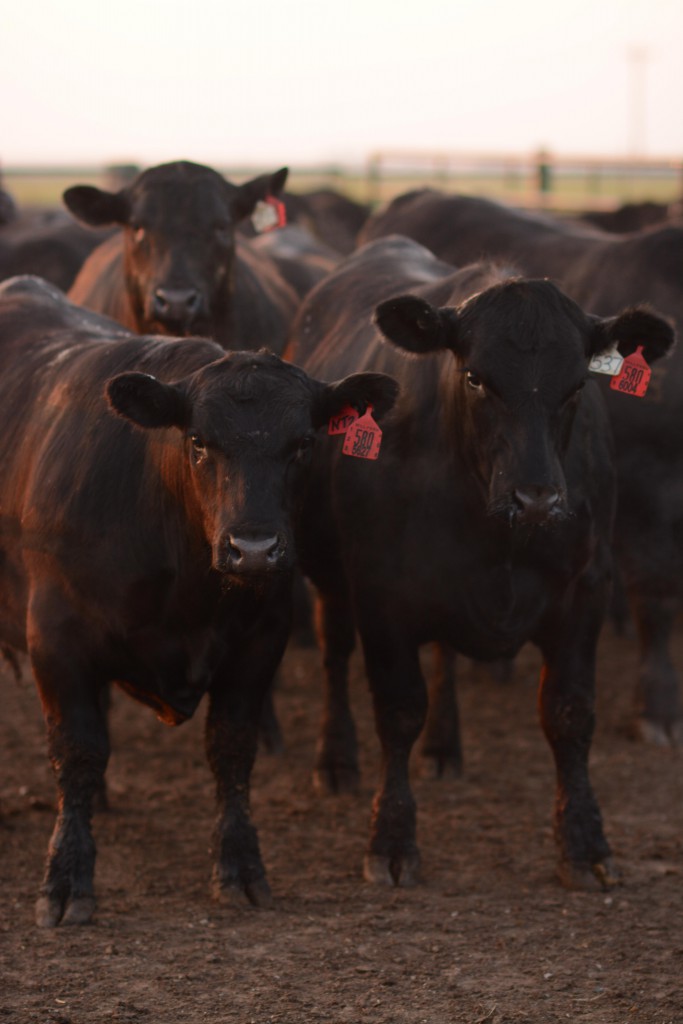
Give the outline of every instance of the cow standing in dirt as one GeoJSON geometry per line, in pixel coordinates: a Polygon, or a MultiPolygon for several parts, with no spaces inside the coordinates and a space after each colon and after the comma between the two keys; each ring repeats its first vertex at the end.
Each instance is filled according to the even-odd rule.
{"type": "MultiPolygon", "coordinates": [[[[648,392],[639,399],[610,388],[607,377],[600,378],[616,442],[616,459],[619,493],[614,536],[619,568],[640,636],[640,664],[635,696],[635,735],[662,745],[683,743],[683,705],[679,677],[670,654],[671,633],[683,599],[683,349],[678,345],[667,365],[655,368],[648,392]]],[[[366,240],[398,232],[416,239],[441,258],[459,265],[483,257],[510,260],[525,273],[552,277],[584,310],[607,317],[634,303],[648,304],[673,320],[678,333],[683,329],[683,226],[674,223],[625,235],[613,235],[581,224],[516,210],[489,200],[425,190],[403,195],[367,223],[362,234],[366,240]]]]}
{"type": "MultiPolygon", "coordinates": [[[[614,873],[598,806],[589,781],[588,756],[593,731],[595,651],[610,589],[615,477],[609,422],[597,386],[587,377],[590,358],[616,345],[626,355],[644,341],[649,360],[662,355],[674,342],[670,324],[650,313],[636,309],[607,320],[589,316],[550,282],[512,278],[486,265],[455,272],[409,239],[392,237],[364,247],[313,291],[300,310],[289,355],[313,373],[333,376],[352,367],[389,372],[401,382],[401,397],[385,424],[378,461],[342,454],[339,439],[332,436],[317,453],[300,532],[302,567],[318,589],[329,706],[318,769],[342,774],[354,766],[346,706],[347,662],[358,626],[384,759],[364,871],[370,881],[410,885],[417,878],[416,810],[408,779],[409,754],[425,720],[427,700],[418,657],[420,646],[436,639],[475,659],[511,657],[530,639],[544,655],[540,695],[541,721],[556,762],[555,824],[562,878],[568,885],[609,884],[614,873]]],[[[377,432],[368,420],[354,429],[362,440],[377,432]]]]}
{"type": "Polygon", "coordinates": [[[229,352],[206,340],[138,337],[108,320],[74,306],[38,278],[14,278],[0,287],[0,450],[0,581],[0,643],[28,653],[42,702],[60,802],[36,916],[40,925],[87,922],[94,911],[93,879],[95,852],[90,823],[92,799],[101,787],[110,749],[100,695],[111,681],[154,710],[162,721],[175,726],[192,716],[204,694],[209,694],[206,747],[218,795],[215,882],[217,894],[241,894],[257,904],[269,903],[269,891],[249,810],[249,787],[262,699],[273,677],[288,637],[294,557],[292,527],[316,429],[348,403],[389,409],[396,395],[396,382],[377,374],[359,374],[327,386],[270,353],[229,352]]]}

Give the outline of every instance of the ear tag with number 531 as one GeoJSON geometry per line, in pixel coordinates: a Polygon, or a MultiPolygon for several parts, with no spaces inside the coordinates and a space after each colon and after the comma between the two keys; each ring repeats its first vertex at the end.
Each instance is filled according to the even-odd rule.
{"type": "Polygon", "coordinates": [[[590,371],[601,373],[614,376],[620,373],[624,362],[624,358],[619,352],[615,344],[611,349],[593,356],[588,367],[590,371]]]}

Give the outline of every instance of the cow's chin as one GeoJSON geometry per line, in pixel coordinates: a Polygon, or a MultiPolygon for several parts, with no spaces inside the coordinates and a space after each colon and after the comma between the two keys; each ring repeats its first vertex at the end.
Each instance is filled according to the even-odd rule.
{"type": "Polygon", "coordinates": [[[221,590],[225,594],[240,590],[249,590],[258,595],[264,595],[286,575],[286,569],[276,569],[261,571],[239,571],[219,569],[221,584],[221,590]]]}
{"type": "Polygon", "coordinates": [[[571,518],[571,514],[565,506],[556,506],[548,510],[531,508],[522,509],[512,498],[507,496],[489,503],[487,511],[489,516],[507,524],[512,529],[532,528],[543,529],[552,529],[560,527],[571,518]]]}
{"type": "Polygon", "coordinates": [[[185,319],[169,320],[163,320],[147,316],[142,333],[160,335],[170,337],[210,337],[212,330],[209,320],[203,317],[190,320],[185,319]]]}

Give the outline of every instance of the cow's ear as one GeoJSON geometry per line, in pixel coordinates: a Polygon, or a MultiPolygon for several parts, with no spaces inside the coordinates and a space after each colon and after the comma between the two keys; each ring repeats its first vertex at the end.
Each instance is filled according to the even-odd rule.
{"type": "Polygon", "coordinates": [[[635,351],[639,345],[643,346],[643,356],[649,364],[666,355],[672,348],[676,339],[673,324],[666,318],[642,307],[634,307],[614,317],[608,318],[589,317],[593,326],[589,344],[589,357],[610,349],[615,345],[622,356],[626,357],[635,351]]]}
{"type": "Polygon", "coordinates": [[[339,415],[346,406],[351,406],[364,413],[368,405],[373,405],[373,418],[380,419],[392,409],[398,396],[399,386],[395,379],[382,373],[366,372],[357,372],[338,381],[324,386],[315,407],[313,424],[317,427],[324,425],[331,417],[339,415]]]}
{"type": "Polygon", "coordinates": [[[137,372],[129,372],[117,376],[109,380],[106,385],[106,395],[112,409],[121,416],[144,428],[185,427],[189,421],[189,406],[185,395],[178,386],[163,383],[153,376],[137,372]]]}
{"type": "Polygon", "coordinates": [[[251,215],[258,201],[264,200],[269,196],[278,196],[284,187],[288,174],[288,168],[284,167],[274,173],[261,175],[237,187],[236,191],[232,197],[232,204],[233,214],[236,220],[241,220],[251,215]]]}
{"type": "Polygon", "coordinates": [[[376,308],[374,320],[383,336],[400,348],[412,353],[421,354],[454,348],[457,334],[457,312],[450,308],[439,308],[416,296],[404,295],[384,301],[376,308]]]}
{"type": "Polygon", "coordinates": [[[102,227],[106,224],[126,224],[128,219],[128,202],[124,192],[106,192],[100,188],[96,188],[92,185],[75,185],[65,191],[62,197],[65,206],[75,217],[94,228],[102,227]]]}

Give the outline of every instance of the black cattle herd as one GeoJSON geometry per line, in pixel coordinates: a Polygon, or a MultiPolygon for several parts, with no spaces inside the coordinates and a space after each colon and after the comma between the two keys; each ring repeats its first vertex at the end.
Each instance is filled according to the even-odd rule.
{"type": "Polygon", "coordinates": [[[457,652],[479,660],[511,659],[530,640],[543,654],[539,715],[556,767],[555,831],[561,881],[569,887],[609,888],[618,878],[587,769],[593,730],[596,646],[609,610],[630,608],[642,648],[634,686],[633,730],[642,740],[675,745],[683,740],[679,681],[669,648],[683,580],[683,356],[673,343],[683,316],[683,224],[673,220],[626,232],[526,213],[485,200],[425,190],[406,194],[374,214],[329,191],[298,196],[284,192],[287,168],[235,185],[210,168],[182,161],[148,169],[116,192],[76,184],[64,194],[66,212],[25,216],[0,189],[0,503],[0,648],[10,659],[25,651],[38,687],[58,793],[58,811],[36,908],[37,924],[86,923],[95,912],[92,815],[109,760],[106,690],[114,683],[171,725],[183,723],[207,696],[206,754],[215,779],[218,812],[214,835],[214,894],[266,905],[272,900],[249,810],[249,786],[263,710],[291,631],[294,587],[304,574],[315,596],[326,704],[314,778],[328,792],[356,788],[359,762],[346,673],[357,635],[361,641],[382,757],[363,874],[372,884],[409,885],[419,880],[420,858],[408,761],[417,738],[439,773],[462,762],[453,666],[457,652]],[[433,643],[442,671],[426,682],[418,658],[422,645],[433,643]]]}

